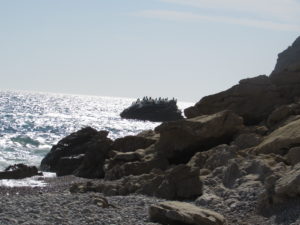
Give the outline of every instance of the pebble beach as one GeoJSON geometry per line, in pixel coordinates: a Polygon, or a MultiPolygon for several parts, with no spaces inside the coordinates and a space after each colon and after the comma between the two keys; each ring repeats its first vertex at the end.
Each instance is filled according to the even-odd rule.
{"type": "Polygon", "coordinates": [[[156,198],[139,195],[119,196],[113,196],[105,197],[113,207],[104,208],[97,204],[97,198],[103,196],[101,193],[96,193],[70,194],[69,187],[73,183],[87,181],[88,179],[79,178],[72,176],[66,176],[57,178],[49,178],[45,179],[48,185],[44,187],[0,187],[1,198],[0,203],[0,225],[7,225],[17,224],[28,225],[80,225],[86,224],[93,225],[134,225],[145,224],[150,225],[159,224],[150,222],[148,218],[148,206],[155,203],[161,200],[156,198]]]}

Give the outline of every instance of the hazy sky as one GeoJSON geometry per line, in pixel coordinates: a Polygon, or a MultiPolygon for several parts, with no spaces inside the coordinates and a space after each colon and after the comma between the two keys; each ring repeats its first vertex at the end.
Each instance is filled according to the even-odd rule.
{"type": "Polygon", "coordinates": [[[227,89],[243,78],[270,73],[274,67],[278,53],[282,51],[300,35],[300,0],[133,0],[0,0],[0,89],[28,90],[54,92],[131,97],[153,96],[174,97],[184,101],[197,101],[203,96],[227,89]]]}

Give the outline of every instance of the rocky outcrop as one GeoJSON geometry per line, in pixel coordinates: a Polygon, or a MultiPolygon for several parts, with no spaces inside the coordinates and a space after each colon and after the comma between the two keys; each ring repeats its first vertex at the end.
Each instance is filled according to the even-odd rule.
{"type": "Polygon", "coordinates": [[[55,172],[58,168],[58,162],[60,158],[67,157],[77,156],[81,154],[85,154],[86,150],[86,148],[82,146],[89,142],[93,137],[97,135],[98,131],[90,127],[87,127],[73,133],[59,141],[58,144],[53,146],[50,151],[43,159],[40,166],[42,170],[47,171],[55,172]]]}
{"type": "Polygon", "coordinates": [[[74,193],[75,192],[86,192],[91,191],[104,193],[106,195],[127,195],[132,193],[136,193],[149,195],[172,200],[173,199],[193,199],[197,197],[202,194],[202,182],[199,177],[199,170],[189,167],[185,165],[179,165],[164,171],[155,169],[148,173],[136,176],[125,176],[119,180],[111,181],[102,181],[93,183],[89,182],[85,184],[76,184],[71,187],[70,191],[74,193]]]}
{"type": "Polygon", "coordinates": [[[291,103],[295,98],[300,96],[300,37],[298,37],[296,41],[289,47],[284,51],[278,55],[277,63],[274,70],[270,76],[270,80],[276,85],[281,94],[285,98],[291,103]]]}
{"type": "Polygon", "coordinates": [[[267,76],[262,75],[257,77],[241,80],[238,84],[227,90],[219,93],[202,98],[195,106],[185,109],[184,112],[187,118],[191,118],[202,115],[212,114],[226,109],[231,110],[244,118],[244,121],[246,125],[256,124],[263,120],[267,118],[268,116],[277,106],[285,104],[287,100],[281,97],[281,95],[277,88],[270,80],[267,76]]]}
{"type": "Polygon", "coordinates": [[[138,100],[135,102],[129,107],[124,110],[120,115],[123,118],[130,119],[147,120],[151,121],[156,122],[170,121],[183,119],[183,117],[180,110],[178,109],[176,100],[161,100],[148,98],[144,98],[142,101],[138,100]]]}
{"type": "Polygon", "coordinates": [[[41,163],[41,169],[45,171],[56,172],[58,176],[73,174],[79,176],[89,178],[99,178],[104,177],[104,172],[103,167],[106,156],[111,149],[112,144],[112,140],[107,138],[108,132],[106,131],[98,131],[90,127],[86,127],[66,137],[59,141],[57,145],[53,146],[50,152],[44,158],[41,163]]]}
{"type": "Polygon", "coordinates": [[[300,71],[298,70],[296,71],[286,71],[278,73],[272,74],[270,77],[271,82],[276,85],[277,88],[283,98],[285,98],[288,103],[294,102],[295,98],[299,98],[300,94],[300,71]]]}
{"type": "Polygon", "coordinates": [[[164,155],[169,161],[172,164],[186,163],[197,152],[207,150],[210,148],[219,144],[230,143],[233,137],[243,126],[243,119],[230,111],[223,111],[218,113],[210,115],[205,115],[186,120],[164,123],[155,129],[160,134],[160,138],[155,147],[158,153],[164,155]]]}
{"type": "MultiPolygon", "coordinates": [[[[117,139],[113,141],[107,138],[107,132],[103,131],[99,132],[91,128],[87,128],[70,135],[58,143],[51,151],[43,163],[44,168],[55,170],[59,175],[64,173],[93,178],[105,178],[82,184],[74,184],[70,190],[72,193],[89,191],[100,192],[106,195],[125,195],[133,193],[149,195],[172,200],[197,199],[194,203],[200,206],[218,210],[224,214],[231,224],[244,224],[244,216],[247,217],[247,224],[264,224],[265,218],[258,220],[257,209],[262,204],[264,209],[272,209],[280,206],[289,210],[295,205],[295,216],[281,211],[272,211],[286,219],[289,214],[288,221],[284,224],[298,224],[294,218],[299,221],[300,196],[299,192],[300,134],[300,110],[298,94],[300,88],[298,84],[299,72],[294,66],[283,69],[276,69],[271,77],[263,76],[242,80],[239,84],[226,91],[204,98],[193,107],[186,110],[186,115],[191,118],[178,121],[165,122],[152,131],[146,131],[134,136],[129,136],[117,139]]],[[[162,223],[177,224],[226,224],[224,217],[197,207],[178,203],[166,206],[159,206],[152,209],[151,218],[162,223]]]]}
{"type": "Polygon", "coordinates": [[[285,71],[300,71],[300,37],[298,37],[291,46],[290,46],[285,50],[279,54],[278,53],[278,57],[276,65],[272,73],[273,74],[279,73],[285,71]]]}
{"type": "Polygon", "coordinates": [[[198,207],[194,205],[188,203],[180,202],[171,201],[167,202],[163,202],[156,204],[158,205],[153,205],[149,207],[149,215],[151,220],[166,225],[170,224],[193,225],[223,225],[227,224],[225,218],[221,215],[214,211],[198,207]]]}
{"type": "Polygon", "coordinates": [[[37,175],[41,175],[41,173],[39,173],[37,168],[34,166],[29,166],[22,164],[17,164],[9,166],[2,172],[0,172],[0,179],[22,179],[28,177],[36,176],[37,175]]]}
{"type": "MultiPolygon", "coordinates": [[[[270,77],[262,76],[241,80],[238,84],[227,90],[219,93],[202,98],[195,106],[186,109],[184,112],[187,118],[190,118],[205,114],[211,114],[228,108],[244,118],[246,124],[257,124],[262,121],[265,120],[272,111],[279,106],[293,102],[295,98],[300,96],[300,37],[286,50],[279,54],[276,66],[270,77]]],[[[276,123],[278,113],[272,116],[276,123]]],[[[281,112],[286,113],[290,112],[283,112],[281,108],[281,112]]],[[[286,107],[284,110],[288,110],[286,107]]],[[[271,118],[270,122],[273,122],[271,118]]]]}

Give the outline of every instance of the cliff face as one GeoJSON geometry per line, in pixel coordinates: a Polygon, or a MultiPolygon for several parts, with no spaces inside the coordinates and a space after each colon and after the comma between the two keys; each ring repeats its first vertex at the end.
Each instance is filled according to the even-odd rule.
{"type": "Polygon", "coordinates": [[[281,105],[293,102],[295,98],[300,97],[300,38],[299,36],[295,42],[278,56],[277,63],[273,72],[270,76],[262,76],[241,80],[238,84],[227,90],[216,94],[204,97],[192,107],[188,108],[184,111],[186,117],[191,118],[202,115],[215,113],[219,111],[229,109],[233,111],[244,118],[246,124],[257,124],[266,119],[269,114],[277,107],[281,105]]]}
{"type": "Polygon", "coordinates": [[[277,63],[272,73],[273,74],[274,74],[285,71],[291,71],[300,70],[300,37],[298,37],[292,45],[287,48],[287,49],[280,53],[278,55],[277,63]]]}
{"type": "Polygon", "coordinates": [[[298,37],[294,43],[284,51],[278,55],[277,63],[274,70],[270,76],[270,79],[277,87],[282,96],[283,96],[291,102],[295,100],[293,99],[300,96],[300,37],[298,37]]]}

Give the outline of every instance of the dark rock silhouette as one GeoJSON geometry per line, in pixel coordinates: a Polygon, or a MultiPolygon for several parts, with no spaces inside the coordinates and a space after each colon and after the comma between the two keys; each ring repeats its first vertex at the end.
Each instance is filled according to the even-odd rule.
{"type": "Polygon", "coordinates": [[[177,105],[177,100],[173,99],[172,100],[164,99],[158,98],[160,99],[154,99],[146,97],[145,97],[141,100],[139,99],[135,102],[129,107],[124,110],[120,115],[123,118],[130,119],[147,120],[151,121],[156,122],[170,121],[183,119],[183,115],[182,117],[181,112],[178,108],[177,105]]]}
{"type": "Polygon", "coordinates": [[[275,108],[277,106],[287,103],[286,99],[282,97],[279,91],[275,85],[270,81],[269,77],[262,75],[257,77],[241,80],[238,84],[227,90],[213,95],[207,96],[201,99],[196,105],[186,109],[184,111],[187,118],[190,118],[202,115],[206,115],[211,114],[227,109],[231,110],[243,117],[246,124],[256,124],[265,119],[275,108]]]}
{"type": "Polygon", "coordinates": [[[86,148],[82,148],[82,145],[86,143],[92,139],[96,134],[97,136],[98,131],[90,127],[87,127],[69,135],[58,142],[58,144],[54,145],[50,151],[43,159],[40,166],[42,170],[51,172],[55,172],[58,168],[59,159],[63,158],[64,157],[68,157],[77,156],[86,152],[86,148]]]}
{"type": "Polygon", "coordinates": [[[90,127],[86,127],[66,137],[59,141],[57,145],[53,146],[50,152],[44,158],[41,163],[41,169],[45,171],[56,172],[58,176],[73,174],[84,177],[91,178],[99,178],[104,177],[103,166],[106,155],[111,148],[112,142],[108,137],[107,139],[108,131],[98,131],[90,127]]]}
{"type": "Polygon", "coordinates": [[[291,46],[290,46],[285,50],[282,52],[278,54],[278,57],[276,65],[272,73],[272,74],[276,74],[280,72],[287,71],[300,71],[300,37],[298,37],[291,46]]]}
{"type": "Polygon", "coordinates": [[[2,172],[0,172],[0,179],[22,179],[27,177],[31,177],[37,175],[41,175],[38,171],[38,169],[34,166],[29,166],[22,164],[16,164],[8,167],[2,172]]]}
{"type": "Polygon", "coordinates": [[[300,37],[298,37],[296,41],[286,50],[279,54],[276,66],[272,74],[268,77],[264,75],[259,76],[242,80],[236,85],[225,91],[212,95],[204,97],[194,106],[187,108],[184,112],[186,117],[189,118],[207,114],[212,114],[222,110],[229,109],[233,111],[244,118],[245,124],[257,124],[266,119],[269,114],[276,108],[282,105],[292,103],[296,97],[300,97],[300,37]]]}
{"type": "Polygon", "coordinates": [[[296,41],[289,47],[284,51],[278,55],[278,59],[275,68],[270,77],[271,82],[276,85],[281,95],[282,96],[287,99],[289,103],[294,102],[295,98],[300,96],[300,37],[298,37],[296,41]]]}

